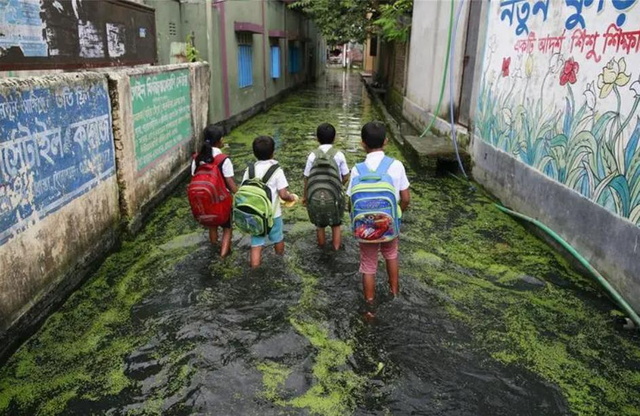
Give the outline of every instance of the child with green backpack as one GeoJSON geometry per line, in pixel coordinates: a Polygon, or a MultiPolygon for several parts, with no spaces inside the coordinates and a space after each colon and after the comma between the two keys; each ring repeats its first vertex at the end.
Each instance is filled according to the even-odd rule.
{"type": "Polygon", "coordinates": [[[335,128],[330,123],[324,123],[317,127],[316,135],[320,146],[316,150],[309,154],[304,172],[304,186],[303,203],[307,208],[310,220],[316,227],[317,240],[320,247],[324,246],[326,242],[325,228],[329,225],[332,229],[332,245],[335,251],[339,250],[341,243],[341,227],[345,206],[343,186],[348,181],[349,169],[344,154],[333,147],[336,134],[335,128]]]}
{"type": "Polygon", "coordinates": [[[367,153],[365,161],[356,165],[351,172],[351,178],[347,191],[350,198],[350,209],[352,228],[355,237],[360,244],[360,271],[363,276],[363,290],[366,303],[373,303],[375,292],[378,255],[380,251],[385,259],[391,293],[395,296],[398,292],[399,264],[398,260],[400,219],[403,211],[408,208],[410,201],[409,183],[403,163],[384,154],[384,148],[387,143],[385,125],[376,121],[367,123],[362,129],[362,145],[367,153]]]}
{"type": "Polygon", "coordinates": [[[288,191],[288,183],[284,173],[277,161],[273,159],[275,148],[275,142],[271,137],[259,136],[253,142],[253,152],[258,161],[250,164],[244,174],[242,183],[237,192],[234,199],[233,216],[234,225],[243,232],[251,235],[251,246],[250,263],[252,268],[257,268],[261,265],[262,248],[267,244],[267,239],[274,244],[276,253],[280,255],[284,253],[285,246],[284,241],[282,213],[280,203],[280,199],[285,202],[294,203],[298,200],[298,196],[288,191]]]}

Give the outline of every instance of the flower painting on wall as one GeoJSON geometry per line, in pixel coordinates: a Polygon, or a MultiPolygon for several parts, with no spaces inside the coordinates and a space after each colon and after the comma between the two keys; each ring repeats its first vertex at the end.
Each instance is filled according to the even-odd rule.
{"type": "Polygon", "coordinates": [[[488,33],[484,57],[483,76],[475,125],[476,135],[482,139],[640,227],[640,68],[640,14],[629,12],[637,0],[622,2],[602,2],[579,8],[562,2],[538,0],[525,0],[518,2],[490,2],[488,33]],[[499,78],[491,75],[500,72],[499,78]]]}

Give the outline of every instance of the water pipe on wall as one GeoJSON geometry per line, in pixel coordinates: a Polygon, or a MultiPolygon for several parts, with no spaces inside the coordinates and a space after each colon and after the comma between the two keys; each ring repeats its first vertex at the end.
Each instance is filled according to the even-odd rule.
{"type": "MultiPolygon", "coordinates": [[[[457,141],[454,108],[454,67],[453,63],[455,56],[455,42],[450,42],[450,50],[449,57],[450,61],[449,66],[449,76],[450,98],[450,112],[451,134],[459,167],[465,178],[469,179],[469,178],[464,168],[460,155],[457,141]]],[[[465,0],[460,0],[457,11],[452,33],[457,33],[457,29],[463,7],[464,7],[465,0]]]]}
{"type": "Polygon", "coordinates": [[[498,204],[495,204],[497,208],[506,213],[517,218],[524,220],[537,226],[549,235],[571,254],[598,282],[615,302],[630,318],[636,328],[640,328],[640,318],[638,315],[625,300],[610,284],[580,253],[554,231],[541,222],[537,220],[508,209],[498,204]]]}
{"type": "Polygon", "coordinates": [[[420,137],[424,137],[431,129],[435,123],[435,121],[438,116],[442,102],[444,94],[446,81],[447,71],[449,63],[449,56],[452,37],[453,22],[454,16],[454,0],[450,0],[450,15],[448,33],[447,45],[444,70],[442,75],[442,79],[440,93],[439,98],[436,109],[434,113],[430,123],[420,136],[420,137]]]}

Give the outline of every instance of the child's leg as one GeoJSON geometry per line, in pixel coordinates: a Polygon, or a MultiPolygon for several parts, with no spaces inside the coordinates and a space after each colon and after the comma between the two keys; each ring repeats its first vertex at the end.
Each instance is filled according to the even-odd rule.
{"type": "Polygon", "coordinates": [[[251,247],[250,256],[250,264],[252,269],[255,269],[259,267],[261,263],[262,247],[263,246],[254,246],[256,247],[251,247]]]}
{"type": "Polygon", "coordinates": [[[221,257],[224,258],[228,256],[231,251],[232,232],[232,228],[223,228],[222,244],[221,251],[221,257]]]}
{"type": "Polygon", "coordinates": [[[399,263],[397,258],[390,260],[386,260],[386,266],[388,275],[388,279],[390,288],[390,292],[395,296],[397,296],[399,291],[399,263]]]}
{"type": "Polygon", "coordinates": [[[381,244],[381,252],[386,261],[386,265],[391,293],[395,296],[398,294],[399,288],[399,267],[398,254],[399,240],[397,237],[395,240],[381,244]]]}
{"type": "Polygon", "coordinates": [[[372,303],[375,296],[375,288],[376,282],[375,277],[377,269],[377,264],[379,244],[360,243],[360,271],[363,275],[362,281],[364,297],[366,302],[372,303]]]}
{"type": "Polygon", "coordinates": [[[332,244],[335,251],[339,251],[341,244],[341,227],[342,226],[338,225],[336,226],[332,226],[332,244]]]}
{"type": "Polygon", "coordinates": [[[316,227],[317,240],[318,246],[323,247],[326,243],[326,237],[325,228],[316,227]]]}
{"type": "Polygon", "coordinates": [[[218,232],[217,227],[211,227],[213,228],[209,228],[209,238],[211,243],[215,245],[218,241],[218,232]]]}
{"type": "Polygon", "coordinates": [[[274,219],[274,225],[269,234],[269,240],[274,243],[274,246],[276,254],[280,255],[284,254],[285,247],[283,230],[284,226],[282,217],[278,217],[274,219]]]}
{"type": "Polygon", "coordinates": [[[376,285],[375,274],[363,273],[363,277],[362,281],[363,285],[363,290],[365,301],[369,303],[373,303],[375,296],[375,287],[376,285]]]}
{"type": "Polygon", "coordinates": [[[251,268],[255,269],[260,266],[263,246],[266,244],[266,236],[252,236],[251,241],[250,262],[251,268]]]}

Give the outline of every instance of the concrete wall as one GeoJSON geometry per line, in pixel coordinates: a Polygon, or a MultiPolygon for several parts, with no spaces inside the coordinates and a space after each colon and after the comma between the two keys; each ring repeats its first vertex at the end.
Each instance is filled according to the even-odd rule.
{"type": "Polygon", "coordinates": [[[475,135],[473,148],[474,176],[506,204],[547,224],[573,245],[617,288],[636,310],[640,310],[640,161],[638,105],[640,98],[640,56],[632,41],[637,35],[632,34],[640,23],[640,16],[606,3],[600,11],[597,6],[584,8],[580,13],[573,7],[554,1],[526,19],[517,19],[520,8],[530,1],[514,6],[514,11],[495,2],[485,6],[481,42],[483,57],[476,69],[477,80],[474,95],[477,99],[477,107],[472,115],[475,135]]]}
{"type": "MultiPolygon", "coordinates": [[[[429,123],[433,114],[436,110],[442,83],[442,75],[445,67],[450,16],[450,1],[415,1],[414,5],[409,56],[409,65],[407,73],[406,92],[403,109],[405,116],[416,125],[424,125],[429,123]]],[[[462,11],[456,32],[453,39],[456,43],[456,55],[453,64],[454,68],[455,106],[458,107],[465,50],[466,34],[469,11],[469,2],[466,2],[462,11]]],[[[445,86],[445,93],[438,116],[445,119],[449,111],[449,82],[448,77],[445,86]]],[[[454,7],[456,12],[460,1],[456,1],[454,7]]]]}
{"type": "Polygon", "coordinates": [[[49,313],[61,296],[70,292],[83,278],[85,267],[108,250],[114,241],[120,218],[110,106],[106,78],[100,74],[84,73],[78,74],[0,81],[0,211],[0,341],[0,357],[14,345],[19,334],[29,331],[34,323],[49,313]]]}
{"type": "Polygon", "coordinates": [[[189,165],[193,152],[197,150],[198,139],[207,122],[209,91],[209,72],[207,64],[182,64],[138,69],[127,69],[108,73],[113,110],[114,135],[118,170],[118,181],[120,185],[122,213],[130,228],[135,231],[141,224],[144,217],[153,206],[155,201],[179,179],[189,165]]]}

